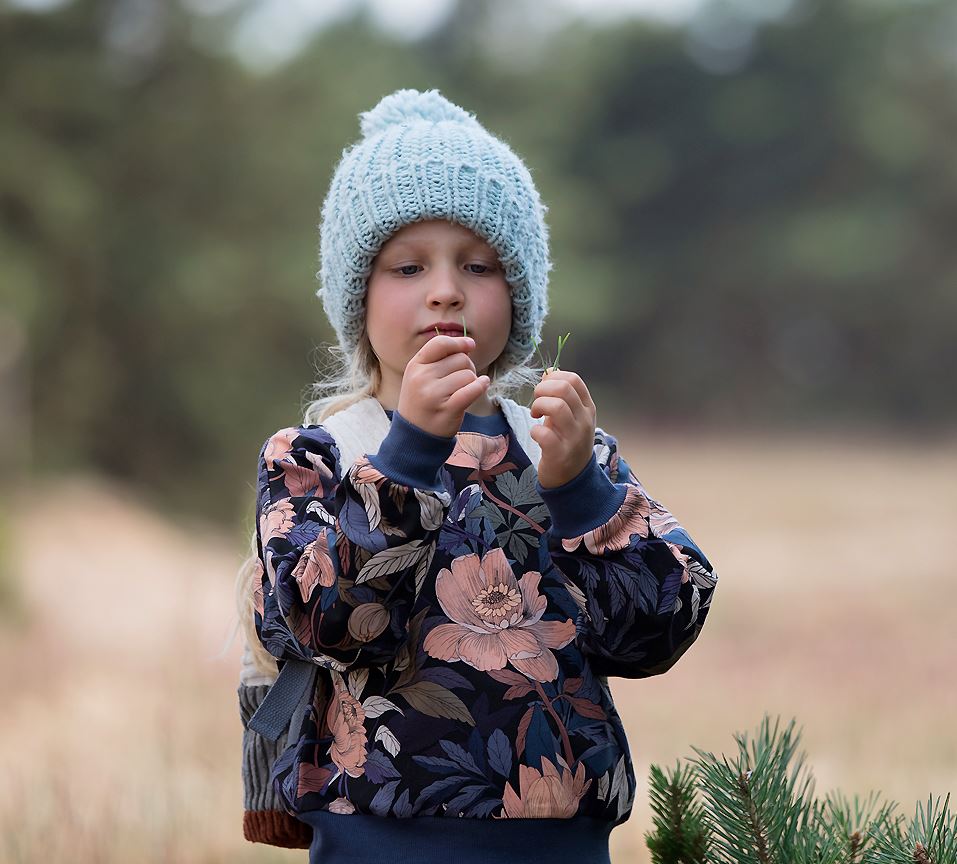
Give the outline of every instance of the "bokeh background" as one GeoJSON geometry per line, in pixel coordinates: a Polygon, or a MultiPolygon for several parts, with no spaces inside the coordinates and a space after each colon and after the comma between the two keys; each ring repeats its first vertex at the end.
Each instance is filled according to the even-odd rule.
{"type": "Polygon", "coordinates": [[[764,713],[797,718],[819,792],[880,793],[911,814],[916,801],[957,790],[956,571],[947,539],[957,519],[957,6],[950,0],[619,0],[353,0],[0,0],[0,421],[4,435],[0,521],[0,637],[7,683],[0,705],[0,857],[7,861],[293,862],[307,857],[243,841],[233,577],[249,546],[257,448],[273,430],[296,423],[333,335],[315,296],[319,209],[339,153],[359,135],[357,115],[397,87],[438,88],[523,155],[548,206],[554,259],[545,346],[571,331],[561,364],[584,377],[632,469],[689,530],[721,575],[711,615],[698,643],[667,675],[643,681],[611,680],[639,774],[634,816],[612,834],[614,862],[646,862],[648,768],[705,750],[734,752],[733,732],[754,729],[764,713]]]}

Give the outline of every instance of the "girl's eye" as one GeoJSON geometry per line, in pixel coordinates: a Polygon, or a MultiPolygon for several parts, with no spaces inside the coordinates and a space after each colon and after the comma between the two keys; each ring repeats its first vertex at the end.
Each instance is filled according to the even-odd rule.
{"type": "MultiPolygon", "coordinates": [[[[492,272],[493,268],[486,264],[480,263],[472,263],[466,266],[472,268],[483,268],[477,271],[475,269],[471,271],[473,275],[483,275],[492,272]]],[[[395,272],[399,273],[402,276],[410,276],[415,275],[415,269],[420,265],[410,264],[395,268],[395,272]]]]}

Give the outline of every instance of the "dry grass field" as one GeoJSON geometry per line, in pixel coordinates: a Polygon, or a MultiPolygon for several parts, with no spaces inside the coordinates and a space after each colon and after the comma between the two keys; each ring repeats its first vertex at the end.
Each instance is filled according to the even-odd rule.
{"type": "MultiPolygon", "coordinates": [[[[648,861],[643,836],[650,823],[647,782],[649,763],[670,764],[696,746],[732,753],[732,732],[754,729],[764,712],[798,720],[819,794],[838,786],[851,796],[879,790],[910,814],[918,798],[957,791],[957,571],[947,538],[957,522],[957,442],[930,444],[878,439],[726,440],[614,428],[626,459],[652,494],[670,508],[716,565],[720,579],[711,615],[698,643],[667,675],[643,681],[611,680],[640,778],[633,818],[612,834],[614,864],[648,861]]],[[[90,477],[78,476],[6,490],[7,570],[21,611],[0,628],[6,679],[0,722],[0,860],[14,862],[305,862],[308,854],[247,844],[241,834],[240,726],[235,697],[239,644],[222,651],[230,633],[233,573],[245,548],[241,542],[202,524],[174,526],[140,505],[134,494],[90,477]]]]}

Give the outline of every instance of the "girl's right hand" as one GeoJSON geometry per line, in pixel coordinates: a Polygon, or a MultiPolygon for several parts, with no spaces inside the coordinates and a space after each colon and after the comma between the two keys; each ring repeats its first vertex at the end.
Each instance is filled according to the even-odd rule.
{"type": "Polygon", "coordinates": [[[484,393],[490,382],[488,376],[477,377],[475,366],[468,354],[476,346],[473,337],[462,336],[436,335],[428,340],[410,360],[405,368],[397,407],[398,413],[412,424],[437,436],[450,438],[459,432],[464,415],[469,406],[484,393]]]}

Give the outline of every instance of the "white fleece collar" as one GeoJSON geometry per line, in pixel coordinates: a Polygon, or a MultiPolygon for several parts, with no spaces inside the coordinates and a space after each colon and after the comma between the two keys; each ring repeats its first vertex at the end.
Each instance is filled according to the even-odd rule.
{"type": "MultiPolygon", "coordinates": [[[[341,477],[345,474],[359,456],[377,452],[391,425],[390,419],[377,399],[371,396],[363,399],[325,419],[321,424],[335,438],[340,455],[341,477]]],[[[541,424],[545,418],[531,418],[529,408],[505,397],[492,397],[492,403],[500,407],[517,441],[528,456],[531,463],[537,468],[541,453],[540,448],[530,435],[531,426],[541,424]]]]}

